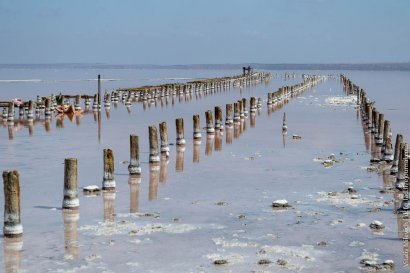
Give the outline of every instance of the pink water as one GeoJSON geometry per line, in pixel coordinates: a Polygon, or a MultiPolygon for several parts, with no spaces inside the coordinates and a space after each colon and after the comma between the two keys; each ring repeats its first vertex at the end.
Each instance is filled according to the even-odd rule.
{"type": "MultiPolygon", "coordinates": [[[[79,123],[65,119],[63,128],[57,128],[55,118],[48,133],[41,121],[36,124],[31,137],[27,128],[15,129],[12,141],[6,126],[0,128],[0,165],[3,169],[18,169],[20,173],[22,218],[24,231],[22,251],[12,252],[3,239],[5,251],[0,254],[3,268],[11,262],[25,272],[300,272],[360,272],[360,258],[365,251],[378,254],[378,261],[394,260],[397,272],[407,272],[408,268],[403,265],[403,242],[398,235],[398,223],[392,203],[383,204],[393,199],[393,195],[378,193],[383,187],[383,178],[376,173],[369,173],[361,167],[369,166],[370,156],[365,147],[362,127],[354,107],[326,105],[326,97],[344,95],[338,79],[330,79],[292,100],[282,108],[269,114],[265,100],[251,127],[251,117],[245,120],[246,128],[236,139],[232,128],[232,143],[228,145],[229,131],[210,140],[203,130],[198,163],[192,161],[198,157],[198,146],[194,148],[192,136],[192,115],[199,114],[205,127],[205,111],[245,97],[260,96],[265,99],[268,91],[275,91],[279,86],[301,82],[299,70],[294,80],[283,81],[281,70],[270,83],[243,89],[235,88],[199,98],[194,95],[188,102],[177,96],[162,107],[160,102],[144,110],[142,104],[134,103],[130,112],[121,104],[111,108],[109,119],[103,108],[100,141],[98,134],[98,124],[91,113],[84,115],[79,123]],[[115,196],[105,194],[89,198],[80,192],[80,212],[78,220],[64,221],[61,206],[63,191],[64,157],[78,157],[79,188],[94,184],[102,186],[102,151],[105,147],[114,150],[117,188],[115,196]],[[170,141],[175,142],[175,118],[184,117],[186,144],[184,153],[172,145],[169,161],[162,163],[158,172],[150,170],[148,162],[148,125],[168,122],[170,141]],[[129,134],[139,134],[143,175],[139,186],[130,186],[127,165],[122,162],[129,159],[129,134]],[[351,206],[349,198],[333,205],[318,192],[341,192],[349,186],[354,186],[365,203],[351,206]],[[313,159],[326,156],[333,153],[340,162],[328,169],[313,159]],[[276,199],[286,199],[293,207],[285,211],[272,211],[271,204],[276,199]],[[382,221],[386,227],[382,234],[374,234],[367,226],[374,220],[382,221]],[[282,134],[282,116],[285,111],[287,117],[288,133],[284,140],[282,134]],[[229,261],[226,265],[214,265],[213,261],[220,258],[229,261]],[[257,265],[262,258],[273,262],[268,265],[257,265]],[[275,263],[280,258],[289,263],[284,267],[275,263]],[[299,134],[303,139],[293,141],[292,134],[299,134]],[[326,241],[326,246],[317,246],[320,241],[326,241]],[[370,212],[374,207],[380,207],[380,211],[370,212]],[[363,222],[365,227],[356,227],[363,222]]],[[[405,104],[409,97],[406,89],[410,80],[408,72],[344,72],[352,81],[365,89],[370,99],[376,100],[376,106],[392,123],[393,135],[401,131],[406,142],[410,135],[406,117],[410,112],[405,104]]],[[[35,83],[0,84],[1,97],[35,98],[35,83]],[[17,92],[10,95],[9,90],[17,92]]],[[[160,71],[162,78],[194,78],[233,75],[233,71],[176,71],[160,71]]],[[[128,82],[104,82],[112,88],[142,82],[137,80],[128,82]]],[[[37,89],[49,94],[54,87],[44,82],[37,89]]],[[[160,78],[152,71],[145,71],[141,78],[160,78]]],[[[85,88],[83,83],[70,83],[70,88],[85,88]]],[[[71,71],[73,78],[79,78],[83,71],[71,71]]],[[[65,83],[58,83],[59,90],[65,91],[65,83]]],[[[96,81],[84,83],[95,89],[96,81]]],[[[314,71],[322,75],[339,72],[314,71]]],[[[139,71],[126,71],[124,78],[139,71]]]]}

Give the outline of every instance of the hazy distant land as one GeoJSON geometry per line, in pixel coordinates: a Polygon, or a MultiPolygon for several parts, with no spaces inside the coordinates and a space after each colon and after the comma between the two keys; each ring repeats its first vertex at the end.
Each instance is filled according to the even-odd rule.
{"type": "Polygon", "coordinates": [[[34,69],[39,68],[44,69],[51,68],[49,69],[62,68],[82,68],[87,69],[91,68],[102,69],[214,69],[240,69],[244,66],[250,66],[256,69],[271,70],[354,70],[377,71],[410,71],[410,62],[402,62],[400,63],[359,63],[309,64],[274,64],[252,63],[230,64],[195,64],[173,65],[162,65],[140,64],[114,64],[92,63],[76,63],[42,64],[0,64],[0,69],[7,68],[14,68],[19,69],[23,68],[28,69],[34,69]]]}

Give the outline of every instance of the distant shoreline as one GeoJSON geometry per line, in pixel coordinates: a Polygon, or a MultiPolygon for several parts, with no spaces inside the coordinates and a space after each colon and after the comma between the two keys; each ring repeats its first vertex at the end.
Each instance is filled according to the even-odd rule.
{"type": "Polygon", "coordinates": [[[399,63],[360,63],[308,64],[274,64],[252,63],[230,64],[196,64],[174,65],[161,65],[139,64],[114,64],[92,63],[77,63],[33,64],[0,64],[0,69],[205,69],[219,70],[236,69],[242,69],[243,66],[250,66],[256,69],[271,70],[352,70],[375,71],[410,71],[410,62],[403,62],[399,63]]]}

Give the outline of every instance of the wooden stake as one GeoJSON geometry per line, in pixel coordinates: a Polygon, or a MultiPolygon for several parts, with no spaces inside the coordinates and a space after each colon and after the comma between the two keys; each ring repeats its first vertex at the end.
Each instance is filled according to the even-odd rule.
{"type": "Polygon", "coordinates": [[[184,130],[184,123],[183,118],[177,118],[176,121],[176,136],[177,134],[176,140],[176,144],[179,145],[185,145],[184,130]]]}
{"type": "Polygon", "coordinates": [[[136,135],[130,135],[130,162],[128,168],[130,176],[131,175],[137,175],[141,174],[141,170],[139,156],[139,137],[136,135]]]}
{"type": "Polygon", "coordinates": [[[64,195],[62,209],[74,210],[78,209],[80,204],[79,202],[77,184],[78,186],[77,177],[77,159],[75,158],[66,158],[65,160],[64,183],[64,195]]]}
{"type": "Polygon", "coordinates": [[[168,134],[167,123],[164,121],[159,124],[160,133],[161,147],[161,154],[167,157],[169,157],[169,151],[170,151],[169,147],[168,134]]]}
{"type": "Polygon", "coordinates": [[[150,125],[152,126],[149,126],[149,145],[150,149],[149,160],[150,163],[159,163],[160,159],[159,155],[158,142],[158,134],[157,129],[154,125],[150,125]]]}
{"type": "Polygon", "coordinates": [[[103,152],[104,157],[103,159],[103,163],[104,167],[103,169],[104,173],[102,185],[102,189],[105,190],[115,190],[116,186],[116,182],[114,176],[114,158],[113,151],[110,149],[104,149],[103,152]]]}
{"type": "Polygon", "coordinates": [[[20,211],[20,193],[19,174],[17,170],[6,170],[3,172],[4,190],[4,224],[3,233],[6,238],[14,238],[21,237],[23,232],[23,228],[21,224],[20,211]]]}
{"type": "Polygon", "coordinates": [[[194,115],[193,118],[193,136],[194,140],[199,140],[201,139],[201,135],[200,120],[200,116],[198,115],[194,115]]]}

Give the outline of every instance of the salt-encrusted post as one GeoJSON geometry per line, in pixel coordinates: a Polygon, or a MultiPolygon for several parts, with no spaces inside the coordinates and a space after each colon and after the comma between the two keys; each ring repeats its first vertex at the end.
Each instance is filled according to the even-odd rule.
{"type": "Polygon", "coordinates": [[[215,106],[214,110],[215,112],[215,130],[221,130],[222,128],[222,110],[220,106],[215,106]]]}
{"type": "Polygon", "coordinates": [[[242,98],[242,104],[243,112],[245,117],[248,116],[247,104],[247,100],[246,98],[242,98]]]}
{"type": "Polygon", "coordinates": [[[128,166],[129,174],[132,175],[136,175],[141,174],[141,170],[139,158],[139,137],[136,135],[130,135],[130,162],[128,166]]]}
{"type": "Polygon", "coordinates": [[[185,145],[184,130],[184,123],[183,118],[177,118],[176,121],[176,144],[179,145],[185,145]]]}
{"type": "Polygon", "coordinates": [[[77,184],[78,186],[77,177],[77,159],[75,158],[66,158],[65,160],[64,183],[64,195],[62,207],[63,209],[74,210],[78,209],[80,204],[79,202],[78,195],[77,184]]]}
{"type": "Polygon", "coordinates": [[[392,144],[392,139],[390,126],[390,122],[389,120],[385,120],[384,125],[384,135],[383,133],[384,144],[382,148],[383,153],[384,151],[383,160],[386,161],[388,163],[392,162],[394,158],[394,152],[392,144]]]}
{"type": "Polygon", "coordinates": [[[101,78],[99,74],[98,76],[98,107],[102,106],[101,105],[101,78]]]}
{"type": "Polygon", "coordinates": [[[158,142],[158,134],[157,129],[154,125],[150,125],[152,126],[149,126],[149,149],[150,147],[149,162],[152,163],[159,163],[160,159],[159,153],[158,142]]]}
{"type": "Polygon", "coordinates": [[[8,114],[7,121],[10,122],[14,122],[14,104],[15,103],[11,102],[9,104],[8,110],[8,114]]]}
{"type": "Polygon", "coordinates": [[[27,119],[30,121],[34,120],[33,119],[33,101],[31,100],[29,100],[28,105],[27,119]]]}
{"type": "Polygon", "coordinates": [[[81,95],[77,95],[75,99],[75,106],[74,106],[76,111],[82,110],[81,109],[81,95]]]}
{"type": "Polygon", "coordinates": [[[285,134],[287,133],[287,125],[286,118],[286,114],[284,111],[283,118],[282,133],[285,134]]]}
{"type": "Polygon", "coordinates": [[[233,124],[233,115],[232,104],[226,104],[226,118],[225,125],[230,126],[233,124]]]}
{"type": "Polygon", "coordinates": [[[402,141],[403,143],[403,138],[402,134],[397,134],[396,139],[394,154],[394,156],[391,169],[391,174],[396,174],[398,171],[398,163],[400,152],[400,148],[402,141]]]}
{"type": "Polygon", "coordinates": [[[214,134],[215,131],[213,123],[212,111],[210,110],[209,110],[205,113],[206,117],[206,123],[207,133],[210,134],[214,134]]]}
{"type": "Polygon", "coordinates": [[[20,195],[19,174],[17,170],[3,170],[4,192],[4,222],[3,233],[6,238],[14,238],[21,237],[23,232],[23,228],[21,224],[20,211],[20,195]]]}
{"type": "Polygon", "coordinates": [[[240,113],[239,104],[240,103],[236,102],[234,104],[234,122],[239,122],[240,118],[240,113]]]}
{"type": "Polygon", "coordinates": [[[194,115],[193,118],[193,136],[194,140],[199,140],[201,139],[201,135],[200,120],[200,116],[198,115],[194,115]]]}
{"type": "MultiPolygon", "coordinates": [[[[255,113],[256,111],[256,97],[251,97],[250,100],[250,111],[251,113],[255,113]]],[[[272,93],[268,93],[268,95],[270,94],[272,93]]]]}
{"type": "Polygon", "coordinates": [[[169,156],[169,147],[168,134],[167,123],[164,121],[159,124],[160,135],[161,145],[161,154],[167,157],[169,156]]]}
{"type": "Polygon", "coordinates": [[[114,176],[114,158],[113,151],[110,149],[104,149],[103,152],[103,169],[104,173],[102,185],[102,189],[105,190],[115,190],[116,186],[116,182],[114,176]]]}

